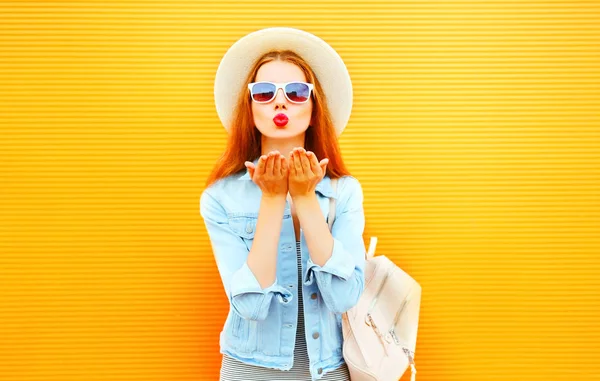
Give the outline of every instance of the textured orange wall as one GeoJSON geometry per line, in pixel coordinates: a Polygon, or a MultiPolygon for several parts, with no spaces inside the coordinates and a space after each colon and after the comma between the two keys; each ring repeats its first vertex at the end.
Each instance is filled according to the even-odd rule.
{"type": "Polygon", "coordinates": [[[539,380],[599,380],[600,244],[600,90],[600,2],[594,1],[561,2],[367,1],[304,0],[295,2],[242,2],[142,1],[0,2],[0,381],[139,381],[216,380],[219,368],[218,335],[228,308],[199,211],[199,198],[210,167],[224,147],[225,134],[214,109],[212,81],[220,59],[230,45],[246,33],[267,26],[293,26],[318,34],[336,48],[347,63],[354,84],[355,102],[349,126],[340,140],[348,165],[364,187],[368,235],[379,236],[378,254],[387,254],[423,285],[423,297],[416,357],[419,381],[539,380]]]}

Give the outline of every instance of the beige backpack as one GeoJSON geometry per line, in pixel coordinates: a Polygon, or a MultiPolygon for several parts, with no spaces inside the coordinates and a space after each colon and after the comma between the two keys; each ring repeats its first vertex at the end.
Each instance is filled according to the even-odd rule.
{"type": "MultiPolygon", "coordinates": [[[[409,367],[411,367],[411,381],[415,381],[416,369],[414,361],[421,297],[421,286],[411,277],[385,256],[374,257],[377,238],[372,236],[366,256],[365,273],[365,288],[357,304],[342,315],[343,347],[343,355],[349,369],[352,381],[398,381],[409,367]]],[[[335,217],[335,198],[330,198],[328,222],[330,231],[335,217]]],[[[332,179],[332,186],[335,192],[338,179],[332,179]]]]}

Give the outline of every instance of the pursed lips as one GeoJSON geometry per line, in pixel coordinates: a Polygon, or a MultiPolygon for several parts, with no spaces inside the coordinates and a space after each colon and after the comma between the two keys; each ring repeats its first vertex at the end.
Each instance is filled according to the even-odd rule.
{"type": "Polygon", "coordinates": [[[278,126],[280,127],[285,126],[289,121],[289,119],[286,114],[280,113],[273,118],[274,123],[278,126]]]}

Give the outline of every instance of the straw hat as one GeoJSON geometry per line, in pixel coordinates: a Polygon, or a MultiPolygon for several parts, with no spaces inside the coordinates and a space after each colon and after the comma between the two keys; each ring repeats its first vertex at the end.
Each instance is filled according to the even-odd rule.
{"type": "Polygon", "coordinates": [[[302,30],[285,27],[274,27],[259,30],[246,35],[233,44],[224,55],[217,70],[214,85],[214,96],[217,112],[224,127],[228,130],[232,120],[232,116],[240,91],[249,91],[243,87],[246,78],[256,60],[261,56],[271,50],[276,49],[292,50],[301,56],[310,66],[321,84],[336,132],[339,137],[348,122],[351,111],[353,97],[352,84],[348,71],[342,59],[336,51],[322,39],[312,34],[302,30]]]}

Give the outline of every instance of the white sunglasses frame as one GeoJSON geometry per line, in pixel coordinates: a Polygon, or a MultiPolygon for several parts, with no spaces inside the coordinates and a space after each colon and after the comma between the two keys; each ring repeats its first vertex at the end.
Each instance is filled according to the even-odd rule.
{"type": "Polygon", "coordinates": [[[261,81],[257,82],[253,82],[248,84],[248,89],[250,93],[251,99],[252,101],[260,104],[264,104],[272,102],[276,97],[279,89],[282,89],[285,97],[288,101],[294,104],[302,104],[307,103],[310,98],[312,93],[313,93],[314,85],[310,83],[299,81],[294,81],[282,83],[278,83],[267,81],[261,81]],[[300,83],[305,84],[309,87],[309,92],[307,100],[303,102],[299,102],[293,101],[288,97],[285,90],[285,86],[292,83],[300,83]],[[259,83],[266,83],[273,84],[276,88],[273,98],[267,101],[260,102],[255,100],[252,96],[252,86],[259,83]]]}

